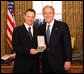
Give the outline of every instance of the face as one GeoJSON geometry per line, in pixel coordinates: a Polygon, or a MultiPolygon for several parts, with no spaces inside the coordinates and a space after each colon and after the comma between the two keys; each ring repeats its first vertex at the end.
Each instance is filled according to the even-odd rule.
{"type": "Polygon", "coordinates": [[[46,23],[51,23],[54,18],[54,14],[55,15],[52,9],[53,8],[45,8],[44,11],[43,15],[45,20],[48,22],[46,23]]]}
{"type": "Polygon", "coordinates": [[[30,26],[34,23],[35,17],[35,16],[34,12],[28,11],[24,16],[24,17],[26,24],[28,24],[30,26]]]}

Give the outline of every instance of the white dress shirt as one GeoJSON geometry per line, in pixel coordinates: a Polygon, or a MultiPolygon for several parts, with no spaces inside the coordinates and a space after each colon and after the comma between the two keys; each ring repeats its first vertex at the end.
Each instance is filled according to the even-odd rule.
{"type": "Polygon", "coordinates": [[[33,37],[33,24],[30,26],[25,23],[24,24],[28,32],[29,27],[31,27],[31,32],[33,37]]]}

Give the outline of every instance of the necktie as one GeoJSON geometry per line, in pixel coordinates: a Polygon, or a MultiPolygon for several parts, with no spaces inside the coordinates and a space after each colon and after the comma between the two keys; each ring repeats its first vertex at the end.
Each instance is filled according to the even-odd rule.
{"type": "Polygon", "coordinates": [[[50,33],[50,25],[48,25],[48,28],[46,34],[47,38],[47,42],[49,45],[50,33]]]}
{"type": "Polygon", "coordinates": [[[30,38],[32,39],[31,27],[30,26],[28,30],[30,38]]]}

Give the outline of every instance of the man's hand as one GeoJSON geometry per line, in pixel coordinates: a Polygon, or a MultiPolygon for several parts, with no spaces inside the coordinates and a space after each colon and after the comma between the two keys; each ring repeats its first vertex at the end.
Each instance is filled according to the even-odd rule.
{"type": "Polygon", "coordinates": [[[40,52],[34,49],[30,49],[30,54],[33,55],[38,53],[40,52]]]}
{"type": "Polygon", "coordinates": [[[44,50],[46,50],[46,44],[44,44],[44,50]]]}
{"type": "Polygon", "coordinates": [[[67,61],[66,61],[64,65],[64,69],[67,70],[69,70],[71,65],[71,62],[67,61]]]}

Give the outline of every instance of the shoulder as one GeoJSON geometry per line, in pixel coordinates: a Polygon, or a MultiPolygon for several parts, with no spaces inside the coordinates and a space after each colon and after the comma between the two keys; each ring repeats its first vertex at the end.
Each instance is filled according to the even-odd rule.
{"type": "Polygon", "coordinates": [[[62,25],[67,25],[67,23],[62,21],[55,20],[55,23],[62,25]]]}
{"type": "Polygon", "coordinates": [[[68,24],[66,22],[55,20],[55,24],[57,24],[57,26],[62,27],[68,27],[68,24]]]}
{"type": "Polygon", "coordinates": [[[16,27],[15,26],[14,30],[21,30],[24,26],[24,24],[21,25],[16,27]]]}
{"type": "Polygon", "coordinates": [[[40,25],[38,25],[40,26],[37,28],[42,29],[44,28],[46,24],[44,23],[40,25]]]}

